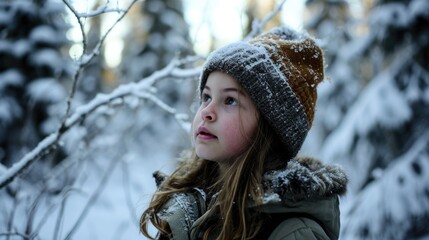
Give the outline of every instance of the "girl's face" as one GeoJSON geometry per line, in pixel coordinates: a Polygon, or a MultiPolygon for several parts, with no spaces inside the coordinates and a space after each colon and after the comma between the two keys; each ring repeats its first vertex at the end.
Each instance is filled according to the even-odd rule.
{"type": "Polygon", "coordinates": [[[234,78],[220,71],[217,71],[210,74],[208,78],[201,97],[202,101],[193,121],[193,133],[196,153],[200,158],[215,161],[222,165],[226,164],[236,156],[237,156],[247,148],[256,130],[259,114],[255,106],[252,101],[242,89],[234,78]]]}

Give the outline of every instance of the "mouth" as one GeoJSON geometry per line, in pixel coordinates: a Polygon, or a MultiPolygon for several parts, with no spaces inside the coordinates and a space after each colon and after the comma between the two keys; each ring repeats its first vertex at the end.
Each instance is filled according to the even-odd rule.
{"type": "Polygon", "coordinates": [[[197,133],[196,132],[196,137],[202,139],[216,139],[217,137],[217,136],[211,133],[207,128],[203,127],[199,127],[197,133]]]}

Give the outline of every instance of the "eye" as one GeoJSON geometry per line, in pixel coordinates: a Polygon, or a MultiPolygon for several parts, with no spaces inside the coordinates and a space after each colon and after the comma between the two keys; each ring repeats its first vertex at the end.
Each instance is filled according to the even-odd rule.
{"type": "Polygon", "coordinates": [[[231,97],[227,97],[225,100],[225,104],[228,105],[234,105],[232,106],[238,105],[238,102],[235,98],[231,97]]]}
{"type": "Polygon", "coordinates": [[[201,97],[202,102],[205,103],[210,101],[211,100],[211,96],[209,94],[205,93],[203,93],[201,97]]]}

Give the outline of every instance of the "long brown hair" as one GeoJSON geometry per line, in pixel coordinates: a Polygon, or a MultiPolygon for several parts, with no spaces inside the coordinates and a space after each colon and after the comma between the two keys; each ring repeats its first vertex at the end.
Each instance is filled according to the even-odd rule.
{"type": "Polygon", "coordinates": [[[149,205],[142,215],[140,221],[140,230],[147,237],[155,239],[149,235],[147,227],[150,221],[164,236],[170,234],[171,230],[166,222],[162,221],[157,214],[169,199],[172,193],[191,191],[195,186],[204,189],[209,196],[219,192],[216,202],[204,216],[204,225],[197,228],[206,240],[216,232],[218,240],[231,239],[253,239],[261,229],[263,221],[258,215],[260,211],[250,211],[249,206],[253,203],[259,205],[263,191],[261,184],[264,172],[268,170],[276,169],[286,164],[290,156],[287,151],[283,150],[279,139],[263,117],[259,117],[257,131],[248,149],[238,156],[224,174],[220,175],[218,163],[198,158],[194,153],[189,160],[184,161],[172,175],[163,182],[149,205]]]}

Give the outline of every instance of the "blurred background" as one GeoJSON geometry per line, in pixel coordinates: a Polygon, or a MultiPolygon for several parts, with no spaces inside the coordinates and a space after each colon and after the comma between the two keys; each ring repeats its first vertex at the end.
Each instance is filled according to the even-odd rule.
{"type": "Polygon", "coordinates": [[[299,31],[306,30],[325,48],[326,80],[318,86],[319,95],[315,121],[300,154],[315,156],[326,163],[342,165],[350,179],[347,195],[341,198],[341,239],[429,239],[429,0],[224,0],[148,0],[144,1],[118,0],[59,1],[55,0],[0,0],[0,182],[4,183],[0,191],[0,239],[141,239],[138,221],[156,187],[151,173],[158,170],[168,173],[173,170],[182,151],[190,146],[189,125],[196,108],[195,96],[200,67],[208,53],[221,46],[244,38],[270,15],[262,30],[285,24],[299,31]],[[40,142],[58,131],[65,117],[80,112],[81,119],[67,129],[61,128],[61,137],[10,182],[3,182],[5,176],[18,166],[40,142]],[[181,74],[171,74],[157,79],[156,73],[175,59],[188,59],[192,56],[198,57],[180,64],[181,74]],[[92,112],[85,109],[123,90],[130,94],[103,103],[92,112]],[[148,79],[158,80],[146,87],[138,85],[148,79]],[[84,62],[92,52],[96,55],[90,62],[84,62]],[[134,87],[151,96],[132,92],[134,87]]]}

